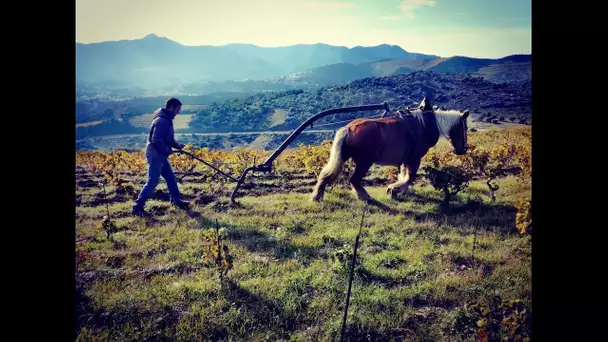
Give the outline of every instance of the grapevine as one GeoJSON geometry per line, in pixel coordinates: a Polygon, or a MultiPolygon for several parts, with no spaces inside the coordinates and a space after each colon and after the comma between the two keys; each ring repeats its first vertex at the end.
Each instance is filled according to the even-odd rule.
{"type": "Polygon", "coordinates": [[[109,240],[112,240],[112,234],[116,233],[118,230],[118,228],[114,223],[109,217],[104,215],[101,222],[98,225],[98,229],[103,230],[105,231],[109,240]]]}
{"type": "Polygon", "coordinates": [[[203,255],[203,259],[207,264],[209,266],[215,266],[217,271],[221,282],[227,274],[233,267],[233,259],[228,246],[223,242],[227,236],[227,231],[225,227],[220,229],[216,222],[216,227],[208,229],[203,232],[202,239],[205,249],[203,255]]]}
{"type": "MultiPolygon", "coordinates": [[[[514,175],[525,181],[530,181],[532,173],[531,156],[531,127],[484,131],[469,134],[469,149],[464,156],[456,156],[448,146],[440,144],[429,150],[422,161],[421,168],[435,174],[436,179],[441,173],[466,174],[472,180],[483,180],[490,191],[490,196],[493,201],[499,188],[497,180],[505,176],[514,175]],[[430,171],[429,166],[436,171],[430,171]]],[[[114,152],[88,151],[76,153],[76,164],[83,167],[93,175],[102,176],[108,183],[116,186],[117,194],[135,194],[135,186],[122,177],[126,174],[133,174],[143,176],[148,169],[144,151],[130,152],[119,150],[114,152]]],[[[207,148],[199,148],[189,145],[184,148],[199,158],[215,165],[222,171],[236,176],[246,168],[260,163],[270,155],[271,151],[245,149],[241,147],[234,150],[214,150],[207,148]]],[[[317,175],[327,162],[332,144],[332,140],[327,140],[316,146],[305,145],[285,150],[274,162],[273,169],[279,171],[302,170],[311,175],[317,175]]],[[[186,155],[172,154],[170,160],[181,182],[185,175],[198,171],[207,177],[213,176],[215,171],[201,165],[186,155]]],[[[397,179],[399,171],[396,167],[386,167],[384,175],[390,182],[397,179]]],[[[348,177],[354,164],[349,162],[345,166],[342,179],[348,177]]],[[[226,182],[225,178],[217,178],[218,182],[226,182]]],[[[448,192],[460,191],[456,187],[448,192]]]]}
{"type": "Polygon", "coordinates": [[[531,199],[525,199],[520,201],[517,205],[516,223],[516,227],[521,234],[530,233],[532,232],[532,203],[531,199]]]}

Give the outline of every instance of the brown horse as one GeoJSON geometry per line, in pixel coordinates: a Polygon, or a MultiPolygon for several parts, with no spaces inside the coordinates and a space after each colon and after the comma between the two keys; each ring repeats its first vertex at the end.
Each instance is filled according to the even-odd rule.
{"type": "Polygon", "coordinates": [[[400,111],[398,117],[375,119],[356,119],[337,131],[331,149],[329,160],[319,175],[318,180],[312,195],[313,202],[322,200],[326,186],[334,182],[338,177],[346,161],[351,157],[356,166],[353,174],[350,179],[351,186],[360,200],[371,200],[370,196],[362,186],[361,182],[373,164],[399,166],[400,170],[398,181],[388,186],[387,193],[392,196],[400,191],[406,193],[409,187],[416,179],[421,160],[428,150],[436,145],[441,135],[451,142],[456,155],[464,155],[468,149],[467,140],[467,118],[470,112],[449,111],[434,109],[429,100],[425,97],[418,108],[412,111],[400,111]]]}

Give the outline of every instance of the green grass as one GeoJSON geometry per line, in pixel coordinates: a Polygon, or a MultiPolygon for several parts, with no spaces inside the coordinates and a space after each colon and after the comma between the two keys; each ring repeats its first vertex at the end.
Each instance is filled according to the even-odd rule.
{"type": "MultiPolygon", "coordinates": [[[[453,202],[450,210],[440,209],[441,195],[423,182],[413,187],[413,195],[402,201],[390,201],[383,187],[366,188],[380,205],[367,205],[355,200],[351,192],[338,185],[328,190],[325,201],[316,204],[309,201],[310,193],[274,192],[240,198],[238,207],[229,207],[224,196],[207,205],[195,205],[190,214],[174,209],[165,201],[151,200],[146,208],[160,214],[151,220],[129,217],[131,201],[111,203],[110,210],[120,230],[110,242],[96,226],[106,212],[105,205],[76,207],[77,295],[77,332],[79,340],[111,339],[116,340],[265,340],[322,341],[339,339],[347,287],[350,258],[363,210],[366,214],[359,248],[348,318],[348,334],[352,340],[414,339],[424,341],[475,341],[475,322],[464,323],[469,314],[465,305],[489,303],[498,295],[502,301],[521,299],[531,309],[531,238],[515,232],[513,204],[520,198],[529,195],[530,185],[515,178],[499,179],[498,201],[490,204],[485,184],[476,181],[453,202]],[[218,280],[217,271],[203,263],[202,231],[213,226],[216,219],[228,232],[226,243],[234,260],[234,266],[223,283],[218,280]],[[472,253],[474,231],[477,235],[474,259],[472,253]],[[483,203],[471,202],[481,197],[483,203]]],[[[188,199],[202,192],[214,192],[210,184],[185,183],[179,186],[188,199]]],[[[77,192],[83,199],[100,191],[94,188],[79,188],[77,192]]]]}

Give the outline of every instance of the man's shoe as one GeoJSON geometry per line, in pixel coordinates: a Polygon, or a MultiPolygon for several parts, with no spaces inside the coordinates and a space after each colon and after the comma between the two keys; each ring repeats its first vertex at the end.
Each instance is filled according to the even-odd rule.
{"type": "Polygon", "coordinates": [[[132,209],[132,215],[134,216],[143,217],[147,217],[151,215],[143,209],[145,208],[137,205],[134,205],[132,209]]]}
{"type": "Polygon", "coordinates": [[[171,203],[179,208],[184,210],[188,208],[189,206],[189,202],[185,201],[181,200],[172,200],[171,203]]]}

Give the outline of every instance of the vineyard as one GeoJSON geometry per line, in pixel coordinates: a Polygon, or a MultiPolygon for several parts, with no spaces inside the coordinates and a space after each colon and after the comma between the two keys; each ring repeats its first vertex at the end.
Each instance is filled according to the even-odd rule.
{"type": "MultiPolygon", "coordinates": [[[[349,340],[529,340],[531,336],[531,128],[526,127],[469,133],[469,153],[457,157],[443,140],[423,160],[419,180],[407,195],[391,200],[385,194],[386,186],[397,179],[397,167],[373,167],[363,183],[378,203],[374,205],[356,201],[346,181],[354,169],[348,162],[338,183],[329,188],[324,203],[309,202],[316,176],[328,159],[331,142],[288,149],[275,161],[272,173],[251,175],[235,205],[227,199],[234,185],[201,163],[179,153],[170,156],[184,198],[193,204],[187,213],[169,206],[166,186],[162,181],[146,207],[155,217],[144,219],[129,216],[132,203],[145,181],[146,167],[144,152],[76,152],[76,223],[77,335],[79,340],[203,340],[281,340],[314,341],[339,339],[351,257],[363,210],[366,214],[355,269],[346,333],[349,340]]],[[[272,151],[237,149],[230,151],[191,148],[185,149],[235,177],[247,167],[261,163],[272,151]]]]}

